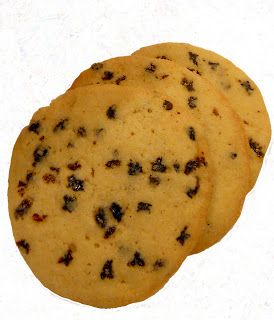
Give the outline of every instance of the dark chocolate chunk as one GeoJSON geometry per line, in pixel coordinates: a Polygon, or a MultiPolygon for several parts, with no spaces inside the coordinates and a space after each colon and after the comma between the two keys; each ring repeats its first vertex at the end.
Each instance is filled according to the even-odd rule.
{"type": "Polygon", "coordinates": [[[77,202],[76,204],[76,197],[67,195],[66,194],[63,198],[64,202],[64,204],[62,208],[62,209],[71,213],[71,212],[75,210],[77,202]]]}
{"type": "Polygon", "coordinates": [[[146,73],[147,72],[154,73],[156,69],[156,67],[153,63],[149,63],[151,64],[145,68],[146,73]]]}
{"type": "Polygon", "coordinates": [[[141,267],[145,266],[145,262],[138,251],[137,250],[134,254],[133,260],[128,262],[128,264],[126,265],[131,266],[141,266],[141,267]]]}
{"type": "Polygon", "coordinates": [[[198,62],[197,59],[199,55],[192,52],[188,52],[189,56],[189,59],[197,66],[198,66],[198,62]]]}
{"type": "Polygon", "coordinates": [[[237,153],[231,152],[230,155],[231,160],[232,159],[236,159],[237,157],[237,153]]]}
{"type": "Polygon", "coordinates": [[[121,82],[125,80],[126,80],[126,76],[124,75],[116,79],[115,83],[118,85],[120,85],[121,82]]]}
{"type": "Polygon", "coordinates": [[[192,109],[196,108],[197,106],[197,104],[196,103],[198,98],[193,96],[190,96],[188,99],[188,106],[192,109]]]}
{"type": "Polygon", "coordinates": [[[21,240],[16,242],[16,244],[19,248],[23,248],[25,250],[26,254],[28,254],[30,250],[30,246],[28,242],[24,239],[21,240]]]}
{"type": "Polygon", "coordinates": [[[209,65],[211,69],[215,71],[219,65],[219,63],[208,61],[208,65],[209,65]]]}
{"type": "Polygon", "coordinates": [[[128,174],[131,175],[136,175],[143,172],[142,167],[139,162],[133,162],[131,159],[130,162],[128,164],[128,174]]]}
{"type": "Polygon", "coordinates": [[[67,166],[70,170],[74,171],[81,168],[82,167],[80,163],[77,161],[76,162],[68,164],[67,166]]]}
{"type": "Polygon", "coordinates": [[[153,265],[153,269],[156,270],[157,270],[165,266],[165,262],[161,259],[157,259],[154,263],[153,265]]]}
{"type": "Polygon", "coordinates": [[[72,251],[71,249],[68,249],[66,253],[61,257],[59,258],[58,263],[64,263],[65,266],[68,266],[71,262],[73,260],[72,251]]]}
{"type": "MultiPolygon", "coordinates": [[[[79,127],[77,131],[77,135],[80,137],[86,137],[87,135],[86,129],[83,127],[79,127]]],[[[73,147],[73,145],[74,144],[70,143],[69,142],[68,147],[73,147]]]]}
{"type": "Polygon", "coordinates": [[[109,71],[104,71],[104,75],[102,76],[102,80],[111,80],[113,77],[113,72],[109,71]]]}
{"type": "Polygon", "coordinates": [[[34,161],[33,166],[37,165],[35,164],[42,161],[48,154],[48,149],[46,147],[40,146],[36,148],[33,153],[34,161]]]}
{"type": "Polygon", "coordinates": [[[74,175],[72,175],[68,177],[68,183],[67,187],[69,187],[74,191],[84,191],[84,181],[76,178],[74,175]]]}
{"type": "Polygon", "coordinates": [[[180,168],[180,164],[177,162],[176,161],[173,165],[174,170],[177,172],[179,172],[180,168]]]}
{"type": "Polygon", "coordinates": [[[99,208],[95,216],[95,220],[98,225],[102,228],[105,228],[107,223],[104,209],[103,208],[99,208]]]}
{"type": "Polygon", "coordinates": [[[158,186],[160,183],[160,178],[159,177],[150,175],[149,178],[149,183],[153,185],[158,186]]]}
{"type": "Polygon", "coordinates": [[[192,172],[196,170],[196,169],[201,167],[202,166],[206,166],[207,164],[204,157],[197,157],[195,160],[191,160],[187,162],[185,168],[184,173],[187,175],[192,172]]]}
{"type": "Polygon", "coordinates": [[[193,188],[189,188],[186,192],[187,196],[192,199],[197,193],[200,187],[200,184],[199,179],[200,178],[196,177],[196,186],[193,188]]]}
{"type": "Polygon", "coordinates": [[[197,70],[193,68],[189,68],[189,66],[187,69],[192,72],[197,74],[201,76],[201,73],[197,70]]]}
{"type": "Polygon", "coordinates": [[[121,221],[122,217],[125,214],[122,211],[122,207],[118,204],[114,202],[113,202],[110,207],[111,208],[109,208],[112,213],[113,217],[119,222],[121,221]]]}
{"type": "Polygon", "coordinates": [[[262,146],[258,145],[260,144],[258,143],[251,138],[249,140],[249,144],[250,148],[254,151],[257,156],[257,157],[262,158],[264,157],[264,152],[262,150],[262,146]]]}
{"type": "Polygon", "coordinates": [[[156,78],[162,80],[167,78],[168,77],[170,76],[168,74],[164,74],[158,77],[157,75],[156,78]]]}
{"type": "Polygon", "coordinates": [[[219,116],[219,113],[217,109],[215,108],[214,107],[212,111],[215,116],[219,116]]]}
{"type": "Polygon", "coordinates": [[[32,173],[34,172],[29,172],[28,174],[27,172],[26,179],[27,183],[28,182],[32,179],[34,174],[32,173]]]}
{"type": "Polygon", "coordinates": [[[103,63],[95,63],[91,65],[91,69],[95,71],[96,71],[103,68],[103,63]]]}
{"type": "Polygon", "coordinates": [[[164,55],[160,56],[157,56],[156,59],[158,59],[171,60],[169,59],[164,55]]]}
{"type": "Polygon", "coordinates": [[[110,119],[115,119],[116,115],[116,105],[113,105],[109,107],[106,113],[107,117],[110,119]]]}
{"type": "Polygon", "coordinates": [[[195,91],[194,87],[193,86],[193,81],[189,80],[185,78],[184,77],[181,81],[181,85],[183,85],[189,92],[194,91],[195,91]]]}
{"type": "Polygon", "coordinates": [[[193,127],[189,127],[187,131],[189,138],[194,141],[196,140],[196,136],[195,129],[193,127]]]}
{"type": "Polygon", "coordinates": [[[109,161],[104,165],[108,168],[113,168],[121,165],[121,161],[119,160],[114,160],[114,159],[109,161]]]}
{"type": "Polygon", "coordinates": [[[36,133],[38,136],[40,129],[40,122],[38,121],[36,122],[34,122],[30,124],[28,128],[29,130],[30,131],[36,133]]]}
{"type": "Polygon", "coordinates": [[[182,245],[184,245],[185,241],[189,238],[190,238],[191,235],[190,234],[186,232],[188,227],[186,226],[185,226],[178,237],[175,239],[182,245]]]}
{"type": "Polygon", "coordinates": [[[244,89],[245,89],[249,96],[250,95],[251,95],[254,90],[254,87],[253,89],[249,81],[248,80],[244,81],[239,80],[239,82],[244,89]]]}
{"type": "Polygon", "coordinates": [[[101,279],[103,280],[107,278],[108,279],[112,279],[114,278],[112,264],[113,260],[107,260],[104,265],[101,273],[100,274],[101,279]]]}
{"type": "Polygon", "coordinates": [[[26,187],[27,185],[28,184],[24,182],[20,180],[19,179],[18,186],[19,187],[26,187]]]}
{"type": "Polygon", "coordinates": [[[139,202],[137,208],[137,212],[142,211],[150,211],[150,209],[152,205],[149,203],[143,202],[139,202]]]}
{"type": "Polygon", "coordinates": [[[55,183],[56,179],[56,177],[54,175],[50,174],[45,174],[44,176],[43,174],[43,179],[47,184],[51,183],[55,183]]]}
{"type": "Polygon", "coordinates": [[[116,231],[116,227],[114,226],[110,226],[112,227],[108,227],[106,231],[105,230],[104,238],[107,239],[116,231]]]}
{"type": "Polygon", "coordinates": [[[65,129],[68,123],[68,119],[66,118],[67,119],[63,119],[59,121],[56,125],[53,130],[54,132],[61,131],[65,129]]]}
{"type": "Polygon", "coordinates": [[[60,168],[55,167],[51,166],[50,169],[52,171],[56,172],[58,174],[60,172],[60,168]]]}
{"type": "Polygon", "coordinates": [[[171,110],[173,108],[173,104],[169,101],[168,100],[164,100],[163,104],[163,108],[166,110],[171,110]]]}
{"type": "Polygon", "coordinates": [[[32,215],[32,219],[37,222],[41,222],[45,220],[47,217],[47,215],[40,215],[37,213],[35,213],[32,215]]]}
{"type": "Polygon", "coordinates": [[[27,199],[22,200],[18,207],[15,210],[15,218],[18,219],[19,217],[23,217],[27,212],[29,210],[33,203],[33,200],[29,198],[25,198],[27,199]]]}
{"type": "Polygon", "coordinates": [[[74,146],[75,145],[71,142],[70,142],[67,144],[67,148],[73,148],[74,146]]]}
{"type": "Polygon", "coordinates": [[[151,163],[152,165],[152,171],[159,172],[165,172],[167,168],[162,162],[162,157],[158,157],[155,161],[151,163]]]}

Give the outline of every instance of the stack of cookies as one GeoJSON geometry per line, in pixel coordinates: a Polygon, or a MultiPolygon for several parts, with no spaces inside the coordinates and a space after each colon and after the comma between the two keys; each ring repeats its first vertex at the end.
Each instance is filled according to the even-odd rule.
{"type": "Polygon", "coordinates": [[[9,211],[16,243],[28,265],[42,284],[61,296],[83,303],[102,308],[116,307],[143,300],[157,292],[179,268],[187,256],[205,250],[223,238],[238,219],[246,195],[255,184],[270,140],[271,130],[268,115],[259,89],[247,75],[229,61],[216,53],[187,44],[177,43],[164,43],[140,49],[130,56],[114,58],[103,62],[92,64],[90,68],[82,72],[66,93],[52,101],[49,107],[39,109],[33,116],[28,126],[23,129],[14,147],[9,176],[9,211]]]}

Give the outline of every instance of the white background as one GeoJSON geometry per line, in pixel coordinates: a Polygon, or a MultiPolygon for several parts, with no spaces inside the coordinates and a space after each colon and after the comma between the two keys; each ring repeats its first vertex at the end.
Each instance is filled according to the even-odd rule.
{"type": "Polygon", "coordinates": [[[274,154],[272,145],[265,159],[264,167],[255,188],[247,197],[242,215],[233,229],[219,244],[199,255],[189,257],[178,272],[158,294],[143,302],[118,309],[102,310],[85,306],[65,300],[51,293],[40,284],[23,261],[14,243],[8,216],[6,195],[9,164],[13,145],[19,132],[29,121],[33,112],[38,108],[49,104],[50,100],[66,90],[80,71],[88,67],[94,62],[120,55],[127,55],[142,46],[165,41],[187,42],[213,50],[227,57],[247,72],[261,88],[273,123],[274,116],[274,1],[234,0],[151,1],[77,0],[20,0],[16,1],[0,0],[0,169],[1,206],[0,217],[0,320],[65,319],[111,319],[116,320],[131,319],[196,319],[225,320],[229,319],[268,320],[274,319],[274,154]]]}

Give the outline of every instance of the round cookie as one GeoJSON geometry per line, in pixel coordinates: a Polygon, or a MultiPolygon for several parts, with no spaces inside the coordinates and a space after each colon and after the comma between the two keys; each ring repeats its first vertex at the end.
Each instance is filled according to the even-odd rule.
{"type": "Polygon", "coordinates": [[[246,134],[246,142],[249,150],[252,184],[254,186],[260,171],[265,153],[269,144],[271,136],[271,129],[269,117],[261,94],[259,89],[253,81],[241,70],[228,60],[214,52],[188,44],[182,43],[163,43],[142,48],[134,53],[134,55],[140,55],[157,58],[171,60],[183,66],[207,79],[230,101],[230,105],[240,118],[246,134]]]}
{"type": "Polygon", "coordinates": [[[48,288],[58,294],[76,301],[98,307],[117,307],[145,299],[160,289],[177,269],[196,244],[203,229],[210,200],[211,185],[208,160],[204,154],[203,146],[189,136],[189,127],[195,129],[196,120],[183,111],[166,99],[142,89],[104,85],[100,86],[89,86],[69,91],[52,102],[50,107],[42,108],[35,113],[28,127],[23,129],[14,147],[9,176],[9,211],[15,240],[24,258],[38,279],[48,288]]]}
{"type": "Polygon", "coordinates": [[[195,248],[194,253],[200,252],[219,241],[230,229],[239,217],[244,199],[250,185],[249,164],[245,141],[245,136],[237,116],[227,104],[226,100],[206,81],[199,76],[171,61],[150,58],[138,56],[116,58],[93,64],[89,69],[81,73],[72,85],[72,89],[83,85],[103,83],[114,83],[118,85],[138,86],[148,88],[153,91],[167,94],[180,103],[181,109],[186,111],[202,121],[204,128],[202,133],[208,140],[214,170],[213,181],[213,193],[205,231],[201,239],[195,248]]]}

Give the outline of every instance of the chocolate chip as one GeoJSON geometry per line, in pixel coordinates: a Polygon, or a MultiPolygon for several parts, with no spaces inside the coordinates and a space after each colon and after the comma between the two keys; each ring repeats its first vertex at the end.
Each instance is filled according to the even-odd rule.
{"type": "Polygon", "coordinates": [[[165,266],[165,262],[161,259],[157,259],[154,263],[153,265],[153,269],[155,270],[159,270],[161,268],[165,266]]]}
{"type": "Polygon", "coordinates": [[[139,202],[137,208],[137,212],[142,211],[150,211],[150,209],[152,205],[149,203],[143,202],[139,202]]]}
{"type": "Polygon", "coordinates": [[[95,63],[91,65],[91,69],[95,71],[96,71],[103,68],[103,63],[95,63]]]}
{"type": "Polygon", "coordinates": [[[112,279],[114,278],[112,265],[113,261],[114,260],[107,260],[104,265],[102,269],[102,272],[100,274],[101,279],[103,280],[107,278],[108,279],[112,279]]]}
{"type": "Polygon", "coordinates": [[[197,103],[198,98],[193,96],[190,96],[188,99],[188,106],[192,109],[196,108],[197,106],[196,101],[197,103]]]}
{"type": "Polygon", "coordinates": [[[142,167],[139,162],[133,162],[131,159],[130,162],[128,164],[128,174],[131,175],[136,175],[143,172],[142,167]]]}
{"type": "Polygon", "coordinates": [[[22,240],[16,242],[16,244],[19,248],[23,248],[25,250],[26,254],[28,254],[30,250],[30,246],[28,242],[26,240],[22,239],[22,240]]]}
{"type": "Polygon", "coordinates": [[[174,170],[177,172],[179,172],[180,168],[180,164],[177,162],[176,161],[173,165],[174,170]]]}
{"type": "Polygon", "coordinates": [[[113,217],[119,222],[121,221],[122,217],[125,214],[122,211],[122,207],[118,204],[114,202],[113,202],[110,207],[111,208],[109,208],[112,213],[113,217]]]}
{"type": "Polygon", "coordinates": [[[28,172],[30,173],[27,173],[26,177],[26,181],[29,182],[33,177],[34,173],[32,172],[28,172]]]}
{"type": "Polygon", "coordinates": [[[201,76],[201,73],[197,70],[193,68],[189,68],[189,66],[187,69],[192,72],[197,74],[201,76]]]}
{"type": "Polygon", "coordinates": [[[264,157],[264,152],[262,150],[262,146],[260,146],[258,142],[254,141],[251,137],[249,140],[249,144],[250,148],[254,151],[257,156],[257,157],[262,158],[264,157]]]}
{"type": "Polygon", "coordinates": [[[31,207],[33,203],[33,200],[29,198],[25,198],[27,199],[23,199],[19,205],[15,210],[15,218],[18,219],[19,217],[23,217],[28,211],[31,207]]]}
{"type": "Polygon", "coordinates": [[[77,161],[76,162],[68,164],[67,166],[70,170],[74,171],[81,168],[82,167],[80,163],[77,161]]]}
{"type": "Polygon", "coordinates": [[[164,100],[163,104],[163,108],[166,110],[171,110],[173,107],[173,105],[170,101],[164,100]]]}
{"type": "MultiPolygon", "coordinates": [[[[80,137],[86,137],[87,135],[86,129],[83,127],[79,127],[77,131],[77,135],[80,137]]],[[[73,147],[73,145],[74,144],[70,143],[69,142],[68,147],[73,147]]]]}
{"type": "Polygon", "coordinates": [[[45,220],[47,217],[47,215],[40,215],[37,213],[36,213],[32,215],[32,219],[37,222],[41,222],[45,220]]]}
{"type": "Polygon", "coordinates": [[[190,238],[191,235],[186,232],[188,227],[186,226],[185,226],[178,237],[176,239],[182,246],[184,245],[186,240],[189,238],[190,238]]]}
{"type": "Polygon", "coordinates": [[[104,238],[107,239],[116,231],[116,227],[114,226],[110,226],[112,227],[107,227],[109,228],[105,231],[104,238]]]}
{"type": "Polygon", "coordinates": [[[198,157],[194,160],[191,160],[186,163],[184,173],[187,175],[193,171],[194,171],[202,166],[206,166],[207,164],[204,157],[198,157]]]}
{"type": "Polygon", "coordinates": [[[153,185],[158,186],[160,183],[160,178],[159,177],[150,175],[149,178],[149,183],[153,185]]]}
{"type": "Polygon", "coordinates": [[[106,113],[107,117],[110,119],[115,119],[116,117],[116,105],[113,105],[109,107],[106,113]]]}
{"type": "Polygon", "coordinates": [[[56,179],[56,177],[54,175],[50,174],[45,174],[44,176],[43,174],[43,179],[47,184],[51,183],[55,183],[56,179]]]}
{"type": "Polygon", "coordinates": [[[219,63],[208,61],[208,65],[209,65],[211,69],[215,71],[219,65],[219,63]]]}
{"type": "Polygon", "coordinates": [[[214,107],[212,112],[215,116],[219,116],[219,113],[217,109],[215,108],[214,107]]]}
{"type": "Polygon", "coordinates": [[[74,144],[70,142],[67,144],[67,148],[73,148],[74,146],[74,144]]]}
{"type": "Polygon", "coordinates": [[[198,65],[197,59],[199,55],[192,52],[188,52],[189,56],[189,58],[197,67],[198,65]]]}
{"type": "Polygon", "coordinates": [[[230,158],[234,160],[235,159],[237,158],[237,153],[235,153],[231,152],[230,154],[230,158]]]}
{"type": "Polygon", "coordinates": [[[40,129],[40,122],[38,121],[36,122],[34,122],[30,124],[28,128],[29,130],[30,131],[36,133],[38,136],[40,129]]]}
{"type": "Polygon", "coordinates": [[[62,209],[71,213],[71,212],[75,210],[77,204],[76,201],[76,197],[67,195],[66,194],[63,198],[64,202],[64,204],[62,208],[62,209]]]}
{"type": "Polygon", "coordinates": [[[18,187],[26,187],[27,185],[28,184],[20,180],[18,183],[18,187]]]}
{"type": "Polygon", "coordinates": [[[72,175],[68,177],[68,183],[67,187],[69,187],[74,191],[84,191],[84,181],[76,178],[74,175],[72,175]]]}
{"type": "Polygon", "coordinates": [[[145,266],[145,262],[141,257],[140,253],[137,250],[134,254],[133,260],[128,262],[128,264],[126,265],[131,266],[141,266],[141,267],[145,266]]]}
{"type": "Polygon", "coordinates": [[[34,161],[33,166],[37,165],[35,164],[42,161],[48,154],[48,149],[46,147],[40,146],[36,148],[33,153],[34,161]]]}
{"type": "Polygon", "coordinates": [[[121,161],[119,160],[112,160],[108,161],[105,165],[107,168],[113,168],[121,165],[121,161]]]}
{"type": "Polygon", "coordinates": [[[54,132],[61,131],[65,129],[68,123],[68,119],[66,118],[67,119],[63,119],[59,121],[56,125],[53,130],[54,132]]]}
{"type": "Polygon", "coordinates": [[[121,82],[125,80],[126,80],[126,76],[124,75],[122,76],[117,79],[116,79],[115,83],[118,85],[120,85],[121,82]]]}
{"type": "Polygon", "coordinates": [[[104,76],[103,74],[102,80],[111,80],[113,77],[113,72],[109,71],[104,71],[104,76]]]}
{"type": "Polygon", "coordinates": [[[102,228],[105,228],[107,223],[104,209],[103,208],[99,208],[95,216],[95,220],[98,225],[102,228]]]}
{"type": "Polygon", "coordinates": [[[185,78],[184,77],[181,81],[181,85],[183,85],[189,92],[194,91],[195,91],[194,87],[193,86],[193,81],[189,80],[185,78]]]}
{"type": "Polygon", "coordinates": [[[160,56],[157,56],[156,59],[158,59],[171,60],[169,59],[164,55],[160,56]]]}
{"type": "Polygon", "coordinates": [[[193,127],[189,127],[187,131],[189,138],[194,141],[196,140],[196,135],[195,131],[193,127]]]}
{"type": "Polygon", "coordinates": [[[251,95],[254,90],[254,87],[253,89],[249,81],[247,80],[248,81],[243,81],[239,80],[239,82],[243,88],[247,91],[248,95],[251,95]]]}
{"type": "Polygon", "coordinates": [[[72,251],[71,249],[68,249],[66,253],[61,257],[59,258],[58,263],[64,263],[65,266],[68,266],[71,262],[73,260],[72,251]]]}
{"type": "Polygon", "coordinates": [[[154,64],[150,63],[150,65],[145,68],[146,73],[147,72],[154,73],[156,69],[156,66],[154,64]]]}
{"type": "Polygon", "coordinates": [[[152,165],[152,171],[159,172],[165,172],[167,168],[162,162],[162,157],[158,157],[155,161],[151,163],[152,165]]]}
{"type": "Polygon", "coordinates": [[[196,184],[195,188],[189,188],[186,193],[188,197],[192,199],[197,193],[200,187],[200,184],[199,179],[200,178],[196,177],[196,184]]]}

